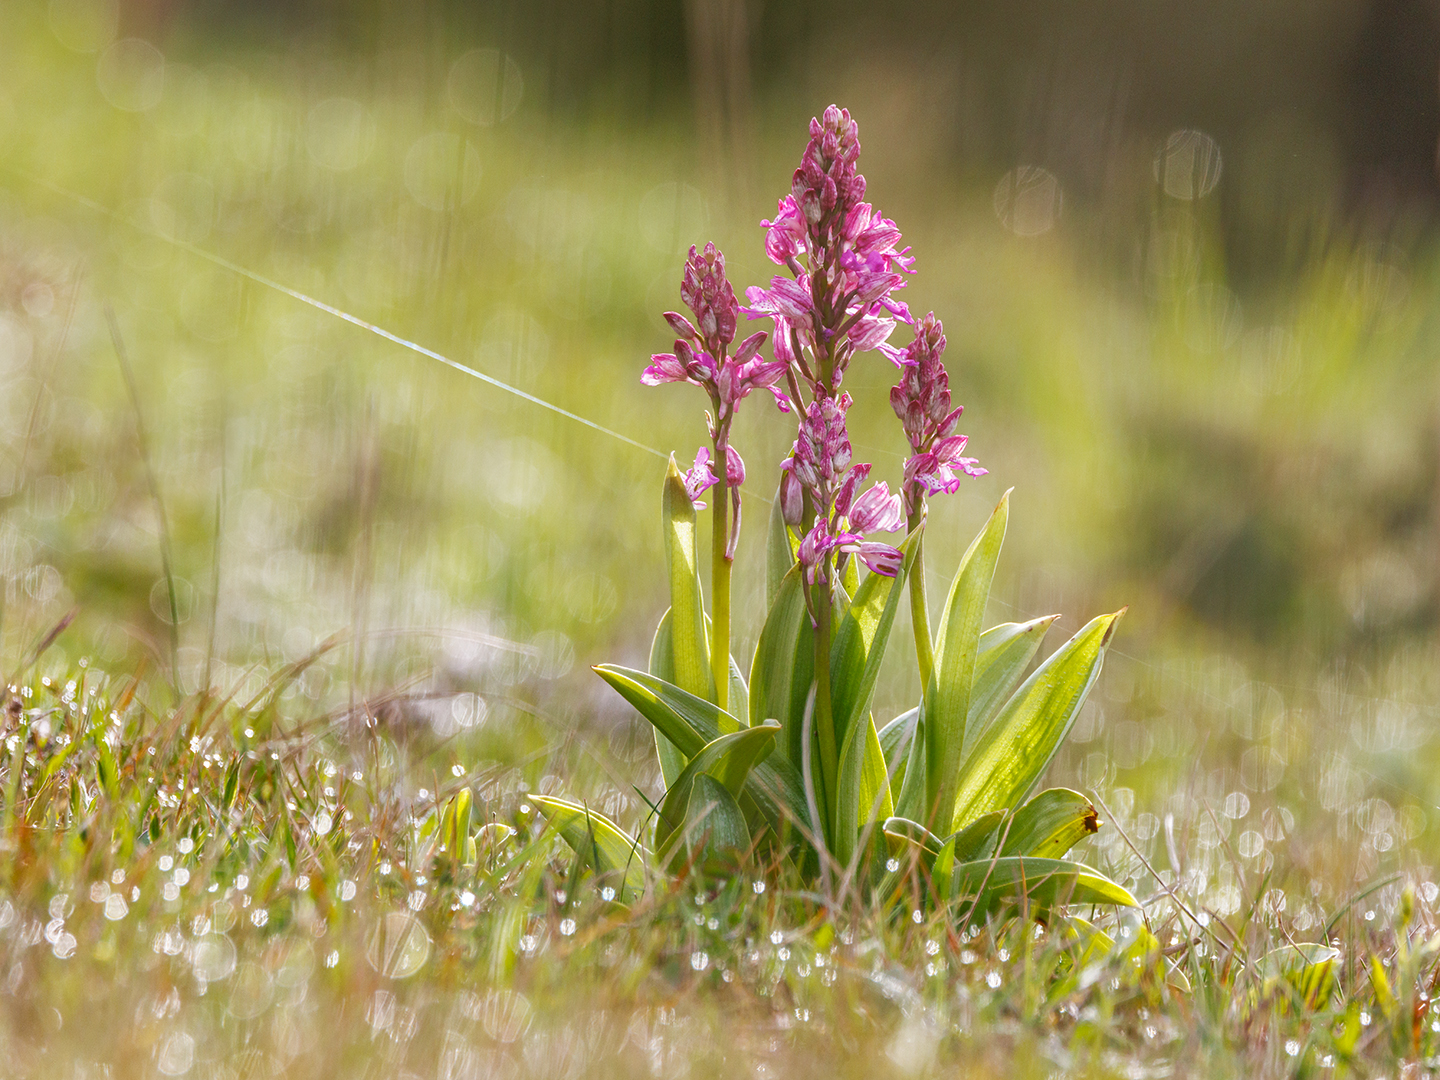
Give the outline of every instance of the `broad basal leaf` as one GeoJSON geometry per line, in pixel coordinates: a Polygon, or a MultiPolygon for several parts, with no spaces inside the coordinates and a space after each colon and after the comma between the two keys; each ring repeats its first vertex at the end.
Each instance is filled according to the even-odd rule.
{"type": "Polygon", "coordinates": [[[1001,711],[985,740],[975,747],[959,775],[959,787],[954,804],[953,824],[956,828],[993,809],[1018,805],[1044,772],[1069,731],[1079,709],[1099,673],[1107,646],[1121,612],[1095,618],[1046,660],[1012,696],[1001,711]]]}
{"type": "MultiPolygon", "coordinates": [[[[670,456],[662,496],[662,545],[665,552],[671,600],[670,619],[670,672],[667,679],[693,695],[711,700],[715,697],[698,562],[696,513],[673,455],[670,456]]],[[[675,754],[666,750],[658,736],[657,745],[663,772],[676,769],[675,754]]],[[[652,669],[657,665],[652,648],[652,669]]]]}
{"type": "Polygon", "coordinates": [[[700,866],[719,871],[731,865],[736,857],[749,851],[751,840],[744,816],[734,798],[724,785],[706,773],[696,777],[690,795],[682,833],[686,844],[693,849],[697,848],[696,861],[700,866]]]}
{"type": "Polygon", "coordinates": [[[959,774],[982,622],[1008,518],[1008,491],[961,560],[941,620],[935,647],[935,668],[922,703],[925,769],[924,802],[920,820],[937,820],[944,829],[960,782],[959,774]]]}
{"type": "Polygon", "coordinates": [[[802,571],[796,566],[787,572],[772,603],[758,641],[751,669],[749,692],[749,724],[754,727],[767,719],[775,719],[781,724],[782,732],[778,744],[779,753],[798,769],[802,760],[802,729],[806,703],[814,678],[814,635],[804,598],[802,571]]]}
{"type": "Polygon", "coordinates": [[[722,735],[745,727],[734,717],[710,702],[687,692],[676,685],[642,672],[613,665],[598,665],[592,669],[629,702],[688,759],[707,743],[722,735]]]}
{"type": "Polygon", "coordinates": [[[602,815],[579,804],[551,797],[531,794],[526,797],[540,809],[570,847],[599,874],[614,875],[620,882],[620,902],[631,902],[643,893],[649,854],[640,843],[602,815]]]}
{"type": "Polygon", "coordinates": [[[1138,907],[1138,902],[1126,889],[1091,868],[1065,860],[1011,856],[970,861],[956,865],[951,875],[949,896],[953,899],[969,898],[974,900],[974,915],[980,916],[1007,902],[1018,904],[1022,902],[1048,908],[1060,903],[1079,904],[1099,904],[1138,907]]]}
{"type": "Polygon", "coordinates": [[[674,831],[682,827],[694,782],[698,776],[707,774],[721,781],[733,797],[739,796],[752,769],[764,750],[769,749],[780,729],[778,723],[771,721],[759,727],[747,728],[721,736],[707,744],[691,758],[675,782],[669,786],[660,806],[656,824],[655,842],[657,851],[664,852],[674,831]]]}
{"type": "Polygon", "coordinates": [[[881,822],[892,816],[894,810],[884,756],[872,718],[868,713],[851,727],[840,755],[839,794],[834,825],[834,854],[842,865],[848,865],[855,853],[862,829],[871,822],[881,822]]]}
{"type": "Polygon", "coordinates": [[[962,754],[962,761],[969,756],[1015,688],[1057,616],[1052,615],[1022,623],[1000,624],[985,631],[980,637],[962,754]]]}
{"type": "Polygon", "coordinates": [[[1077,843],[1098,831],[1100,822],[1095,808],[1083,795],[1070,789],[1052,788],[1035,795],[1018,810],[1005,831],[1000,854],[1061,858],[1077,843]]]}

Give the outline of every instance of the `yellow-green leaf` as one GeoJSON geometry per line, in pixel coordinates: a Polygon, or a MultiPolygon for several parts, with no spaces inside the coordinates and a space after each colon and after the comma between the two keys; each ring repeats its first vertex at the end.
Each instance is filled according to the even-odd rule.
{"type": "Polygon", "coordinates": [[[980,815],[999,808],[1017,806],[1042,775],[1070,729],[1080,707],[1099,674],[1106,649],[1122,611],[1094,619],[1052,655],[1021,685],[1002,709],[986,739],[972,751],[959,774],[959,786],[953,806],[953,828],[959,828],[980,815]]]}

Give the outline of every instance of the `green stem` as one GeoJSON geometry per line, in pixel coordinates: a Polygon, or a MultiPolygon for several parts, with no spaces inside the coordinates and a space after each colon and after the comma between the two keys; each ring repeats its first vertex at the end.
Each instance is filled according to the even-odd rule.
{"type": "Polygon", "coordinates": [[[732,562],[727,556],[729,499],[727,485],[725,447],[716,446],[717,463],[715,467],[719,480],[712,489],[715,499],[712,520],[712,628],[711,654],[712,669],[715,686],[715,703],[723,710],[728,710],[730,639],[731,578],[732,562]]]}
{"type": "MultiPolygon", "coordinates": [[[[917,547],[914,563],[908,577],[910,604],[922,693],[927,693],[934,666],[933,647],[929,623],[924,561],[924,537],[923,532],[916,540],[917,547]]],[[[920,507],[907,518],[907,532],[912,533],[926,518],[926,509],[923,500],[920,507]]]]}
{"type": "Polygon", "coordinates": [[[838,781],[838,748],[833,718],[830,670],[832,601],[828,559],[820,566],[813,592],[816,624],[814,637],[816,690],[814,712],[814,728],[818,738],[822,790],[819,801],[826,828],[833,828],[835,808],[832,804],[838,781]]]}

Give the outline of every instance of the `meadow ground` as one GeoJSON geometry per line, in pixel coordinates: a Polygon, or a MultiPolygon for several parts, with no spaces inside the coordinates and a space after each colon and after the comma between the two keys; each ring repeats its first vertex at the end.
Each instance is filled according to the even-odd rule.
{"type": "MultiPolygon", "coordinates": [[[[1226,274],[1215,203],[1157,199],[1118,246],[1077,201],[1031,237],[989,185],[906,175],[901,124],[862,125],[871,191],[920,255],[910,303],[946,319],[953,384],[987,477],[936,509],[930,533],[932,593],[1002,491],[1015,484],[1015,515],[989,621],[1064,611],[1061,627],[1131,604],[1104,675],[1049,779],[1094,794],[1105,824],[1082,856],[1144,899],[1143,919],[1094,912],[1105,939],[1067,922],[1000,921],[960,936],[939,916],[827,901],[777,867],[661,885],[630,911],[605,903],[539,823],[526,794],[567,791],[637,829],[661,785],[647,728],[586,669],[605,660],[641,665],[665,594],[656,514],[664,453],[692,454],[703,424],[682,391],[637,384],[647,354],[662,347],[684,247],[713,235],[742,283],[767,277],[756,222],[774,201],[706,187],[681,122],[623,125],[527,112],[484,126],[404,66],[363,71],[271,53],[167,56],[159,83],[148,53],[105,62],[62,48],[41,18],[7,9],[0,125],[0,545],[4,572],[0,1035],[9,1071],[31,1076],[678,1075],[1430,1075],[1440,1070],[1440,1017],[1431,1016],[1437,925],[1436,512],[1435,253],[1332,228],[1324,207],[1287,203],[1294,271],[1241,306],[1226,274]],[[205,251],[322,300],[627,436],[629,444],[415,354],[202,256],[205,251]],[[462,786],[473,790],[480,843],[476,867],[457,866],[438,846],[444,809],[462,786]]],[[[904,447],[885,400],[892,373],[878,360],[853,372],[856,449],[894,481],[904,447]]],[[[783,191],[808,103],[759,139],[758,189],[783,191]]],[[[752,408],[736,435],[757,478],[794,437],[781,417],[752,408]]],[[[754,574],[737,591],[738,653],[753,647],[762,590],[754,574]]],[[[879,689],[877,718],[899,714],[919,693],[896,668],[879,689]]],[[[739,563],[757,566],[765,483],[756,481],[739,563]]]]}

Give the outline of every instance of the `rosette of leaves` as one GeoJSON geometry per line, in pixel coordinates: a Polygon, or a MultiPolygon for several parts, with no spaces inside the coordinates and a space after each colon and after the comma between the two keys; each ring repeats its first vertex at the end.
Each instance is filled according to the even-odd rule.
{"type": "Polygon", "coordinates": [[[635,899],[651,879],[697,861],[712,865],[759,852],[780,853],[820,884],[860,884],[880,899],[910,897],[909,875],[922,875],[930,902],[976,917],[1014,903],[1038,913],[1062,902],[1135,906],[1130,892],[1095,870],[1064,858],[1070,849],[1102,826],[1086,797],[1063,788],[1033,791],[1058,750],[1099,673],[1119,613],[1097,616],[1026,675],[1055,616],[982,629],[982,620],[1007,524],[1008,492],[960,561],[933,643],[933,669],[918,706],[878,727],[871,712],[872,697],[923,525],[902,546],[906,561],[896,576],[860,574],[852,559],[834,594],[830,687],[840,764],[837,790],[823,790],[816,762],[814,640],[793,533],[772,513],[767,554],[768,613],[747,676],[732,655],[727,710],[716,705],[697,554],[695,512],[673,459],[664,486],[662,515],[672,603],[655,633],[647,672],[603,664],[594,670],[653,725],[665,790],[648,836],[637,837],[582,804],[545,796],[531,799],[590,869],[613,878],[618,900],[635,899]]]}

